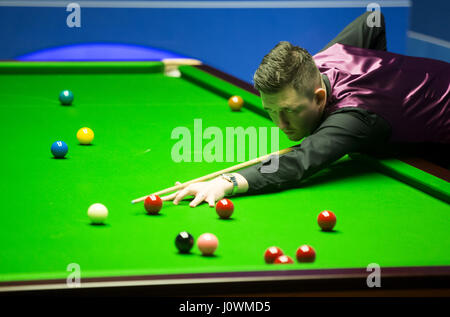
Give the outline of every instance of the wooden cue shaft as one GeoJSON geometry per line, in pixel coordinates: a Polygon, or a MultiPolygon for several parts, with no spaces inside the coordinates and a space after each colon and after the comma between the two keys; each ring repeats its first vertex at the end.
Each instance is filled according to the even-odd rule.
{"type": "Polygon", "coordinates": [[[180,184],[171,187],[136,199],[132,200],[131,204],[134,204],[145,200],[146,197],[150,195],[160,195],[185,188],[187,186],[193,183],[201,182],[218,176],[222,174],[231,172],[253,165],[262,161],[272,155],[281,155],[289,152],[293,149],[289,147],[285,149],[262,156],[246,162],[241,163],[225,169],[212,173],[190,181],[180,184]]]}

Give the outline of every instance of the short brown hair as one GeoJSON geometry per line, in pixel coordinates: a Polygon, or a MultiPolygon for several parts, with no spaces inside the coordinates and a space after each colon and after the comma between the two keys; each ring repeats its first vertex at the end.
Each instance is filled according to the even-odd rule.
{"type": "Polygon", "coordinates": [[[277,44],[263,59],[254,75],[254,86],[257,90],[267,94],[276,93],[288,85],[292,85],[299,93],[311,99],[314,95],[314,90],[320,79],[320,74],[311,55],[305,49],[293,45],[285,40],[277,44]]]}

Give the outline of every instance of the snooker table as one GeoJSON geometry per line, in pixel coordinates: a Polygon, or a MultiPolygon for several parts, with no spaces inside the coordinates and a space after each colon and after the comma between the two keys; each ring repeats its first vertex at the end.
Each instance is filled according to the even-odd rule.
{"type": "MultiPolygon", "coordinates": [[[[379,159],[361,154],[347,155],[310,178],[299,183],[297,188],[260,195],[231,197],[236,209],[230,220],[219,219],[214,209],[205,204],[190,209],[187,198],[177,206],[165,201],[159,216],[147,215],[142,203],[131,205],[131,200],[222,169],[253,158],[248,146],[235,142],[233,149],[245,151],[245,159],[208,161],[198,158],[199,148],[192,145],[187,153],[190,161],[176,161],[171,153],[177,140],[173,135],[176,128],[185,127],[191,132],[192,143],[208,141],[195,134],[194,120],[201,119],[202,127],[216,127],[225,134],[226,127],[244,127],[269,128],[274,126],[262,108],[259,98],[248,85],[207,65],[179,66],[180,76],[167,76],[164,62],[1,62],[0,67],[0,129],[4,139],[0,164],[3,180],[0,186],[1,207],[0,218],[0,293],[115,294],[181,295],[268,294],[305,294],[309,292],[341,292],[350,291],[374,293],[381,290],[447,290],[450,279],[450,191],[448,170],[420,160],[379,159]],[[196,238],[208,231],[219,238],[219,246],[214,256],[203,257],[195,245],[190,254],[178,254],[174,244],[176,234],[186,230],[196,238]],[[263,252],[270,246],[278,246],[296,262],[288,265],[272,265],[264,263],[263,252]],[[104,225],[91,225],[86,211],[93,202],[107,205],[110,214],[104,225]],[[334,232],[322,232],[316,222],[321,210],[332,210],[338,217],[334,232]],[[317,256],[314,263],[299,263],[294,259],[297,248],[305,243],[314,246],[317,256]],[[368,288],[366,281],[369,274],[366,267],[373,262],[381,267],[381,288],[368,288]],[[90,127],[95,133],[94,142],[86,147],[77,143],[76,133],[80,127],[90,127]],[[65,159],[54,159],[49,148],[55,140],[64,140],[70,149],[65,159]],[[232,95],[241,95],[246,103],[240,112],[230,111],[226,100],[232,95]],[[72,90],[75,97],[72,106],[59,105],[58,94],[63,88],[72,90]],[[74,262],[79,267],[80,287],[67,284],[74,262]]],[[[279,149],[297,145],[279,133],[279,149]]],[[[259,154],[272,153],[270,136],[266,151],[260,148],[259,154]]]]}

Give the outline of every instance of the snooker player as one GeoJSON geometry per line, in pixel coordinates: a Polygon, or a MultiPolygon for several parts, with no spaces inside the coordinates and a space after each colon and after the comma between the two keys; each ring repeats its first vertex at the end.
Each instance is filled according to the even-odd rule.
{"type": "Polygon", "coordinates": [[[205,201],[212,207],[224,196],[239,193],[257,194],[281,190],[298,186],[300,181],[326,167],[346,154],[355,152],[372,153],[402,144],[423,145],[427,144],[438,145],[445,150],[443,161],[449,164],[448,150],[450,143],[450,63],[429,59],[404,56],[386,51],[385,23],[382,14],[379,27],[369,27],[366,22],[370,12],[366,12],[349,25],[321,51],[313,57],[304,49],[287,42],[280,42],[263,59],[254,76],[254,86],[260,93],[263,106],[275,124],[293,141],[298,141],[305,137],[302,143],[293,147],[292,151],[279,157],[278,168],[275,172],[265,173],[261,170],[262,166],[271,164],[271,159],[231,174],[226,174],[206,182],[196,183],[161,199],[172,200],[175,205],[186,196],[196,196],[189,204],[192,208],[205,201]]]}

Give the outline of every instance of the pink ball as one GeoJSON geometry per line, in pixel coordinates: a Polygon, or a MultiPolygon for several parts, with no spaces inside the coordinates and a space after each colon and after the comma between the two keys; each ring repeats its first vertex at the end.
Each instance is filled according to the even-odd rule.
{"type": "Polygon", "coordinates": [[[217,237],[213,234],[209,233],[203,233],[197,240],[197,245],[202,254],[202,255],[209,256],[213,254],[217,248],[218,246],[218,241],[217,237]]]}

